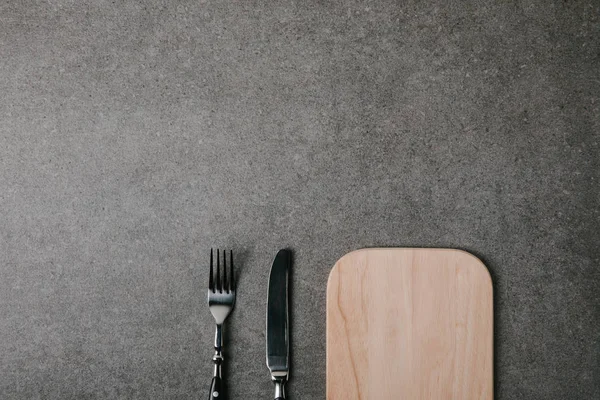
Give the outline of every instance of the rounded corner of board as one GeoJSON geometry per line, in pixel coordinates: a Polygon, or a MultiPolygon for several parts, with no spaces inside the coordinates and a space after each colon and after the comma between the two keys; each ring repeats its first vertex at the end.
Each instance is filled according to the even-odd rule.
{"type": "Polygon", "coordinates": [[[457,249],[453,249],[451,250],[458,253],[462,256],[470,260],[473,267],[479,269],[484,276],[485,276],[486,280],[490,288],[493,292],[493,281],[492,276],[488,268],[484,262],[477,256],[465,250],[457,249]]]}
{"type": "Polygon", "coordinates": [[[338,272],[338,263],[336,262],[330,271],[328,277],[327,284],[327,288],[329,292],[329,288],[333,285],[333,279],[337,278],[338,272]]]}
{"type": "Polygon", "coordinates": [[[340,257],[335,263],[331,271],[332,272],[338,268],[343,263],[344,263],[350,259],[355,257],[363,253],[369,249],[358,249],[349,252],[340,257]]]}
{"type": "Polygon", "coordinates": [[[333,266],[330,271],[328,277],[328,286],[327,284],[328,288],[330,284],[333,277],[337,274],[340,267],[340,264],[344,262],[344,260],[350,257],[354,253],[358,251],[359,250],[354,250],[354,251],[347,253],[338,259],[333,266]]]}
{"type": "Polygon", "coordinates": [[[338,275],[342,264],[346,264],[349,260],[363,253],[369,249],[358,249],[349,252],[340,257],[335,263],[329,272],[327,285],[328,289],[332,283],[332,279],[338,275]]]}

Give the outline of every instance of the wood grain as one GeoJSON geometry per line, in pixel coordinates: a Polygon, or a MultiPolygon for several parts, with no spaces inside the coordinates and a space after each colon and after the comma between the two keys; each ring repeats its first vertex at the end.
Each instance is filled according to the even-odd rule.
{"type": "Polygon", "coordinates": [[[378,399],[402,400],[429,399],[476,399],[489,400],[493,398],[493,290],[489,272],[479,259],[463,251],[448,249],[366,249],[349,253],[338,261],[330,273],[327,291],[327,400],[378,399]]]}

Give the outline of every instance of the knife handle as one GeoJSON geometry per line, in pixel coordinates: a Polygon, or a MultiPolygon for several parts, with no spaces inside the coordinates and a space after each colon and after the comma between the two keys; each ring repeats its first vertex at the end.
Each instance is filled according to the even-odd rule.
{"type": "Polygon", "coordinates": [[[277,379],[273,379],[275,386],[275,400],[285,400],[285,396],[284,385],[286,381],[287,380],[279,378],[277,379]]]}
{"type": "Polygon", "coordinates": [[[226,400],[226,398],[223,392],[222,391],[223,386],[222,385],[222,379],[219,377],[213,377],[210,389],[210,393],[209,400],[226,400]]]}

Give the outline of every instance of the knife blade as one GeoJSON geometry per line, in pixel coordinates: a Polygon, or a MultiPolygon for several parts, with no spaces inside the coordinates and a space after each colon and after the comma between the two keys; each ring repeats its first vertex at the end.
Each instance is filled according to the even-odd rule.
{"type": "Polygon", "coordinates": [[[266,362],[271,374],[271,377],[275,384],[275,400],[285,399],[284,386],[289,376],[289,362],[288,297],[288,272],[291,262],[291,251],[284,249],[278,252],[271,267],[268,290],[266,317],[266,362]]]}

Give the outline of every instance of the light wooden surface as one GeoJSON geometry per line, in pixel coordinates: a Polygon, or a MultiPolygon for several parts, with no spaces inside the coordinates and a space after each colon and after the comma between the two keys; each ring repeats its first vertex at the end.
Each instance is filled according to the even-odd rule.
{"type": "Polygon", "coordinates": [[[431,399],[493,399],[493,293],[490,275],[480,260],[466,252],[449,249],[390,249],[366,249],[349,253],[338,261],[330,273],[327,291],[327,400],[377,399],[402,400],[431,399]]]}

